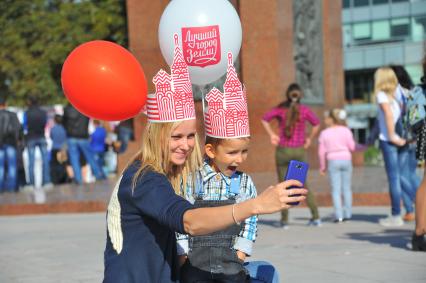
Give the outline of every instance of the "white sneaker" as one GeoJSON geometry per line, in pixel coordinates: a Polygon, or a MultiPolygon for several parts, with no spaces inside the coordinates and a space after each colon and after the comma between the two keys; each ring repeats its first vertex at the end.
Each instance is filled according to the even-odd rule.
{"type": "Polygon", "coordinates": [[[404,223],[400,215],[395,215],[397,216],[388,216],[387,218],[381,219],[379,220],[379,224],[386,227],[395,227],[402,226],[404,223]]]}
{"type": "Polygon", "coordinates": [[[22,192],[28,193],[32,193],[34,190],[34,186],[30,185],[26,185],[22,188],[22,192]]]}
{"type": "Polygon", "coordinates": [[[54,187],[52,183],[48,183],[42,186],[44,187],[41,188],[45,189],[43,190],[47,192],[52,190],[54,187]]]}

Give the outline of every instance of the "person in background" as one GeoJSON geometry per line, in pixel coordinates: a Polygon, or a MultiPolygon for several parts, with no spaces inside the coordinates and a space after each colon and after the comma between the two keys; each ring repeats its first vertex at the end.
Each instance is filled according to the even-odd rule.
{"type": "MultiPolygon", "coordinates": [[[[401,116],[402,106],[397,97],[398,80],[393,70],[389,67],[383,67],[376,70],[374,77],[376,99],[378,106],[378,114],[380,134],[379,133],[380,148],[382,152],[384,160],[386,173],[388,178],[389,188],[389,192],[391,200],[391,215],[384,219],[380,219],[379,222],[382,226],[391,227],[402,226],[404,223],[401,214],[401,190],[406,191],[404,192],[414,200],[414,189],[410,187],[407,179],[408,175],[407,173],[408,167],[408,147],[404,138],[397,134],[395,125],[401,116]]],[[[407,207],[407,214],[411,212],[407,207]]]]}
{"type": "Polygon", "coordinates": [[[117,135],[117,139],[118,140],[113,143],[114,148],[117,153],[124,153],[127,149],[129,141],[134,139],[133,122],[133,118],[126,120],[120,122],[117,126],[115,130],[117,135]]]}
{"type": "MultiPolygon", "coordinates": [[[[412,247],[413,251],[426,251],[426,188],[426,170],[425,168],[422,181],[416,193],[415,208],[415,230],[412,236],[412,247]]],[[[426,160],[426,123],[424,123],[420,134],[419,132],[416,138],[417,142],[417,156],[419,160],[426,160]],[[419,154],[423,153],[423,155],[419,154]]],[[[424,56],[422,64],[423,72],[423,76],[421,80],[421,84],[419,86],[426,97],[426,56],[424,56]]]]}
{"type": "Polygon", "coordinates": [[[2,95],[0,95],[0,193],[7,192],[14,192],[17,187],[17,147],[22,138],[22,128],[17,116],[15,113],[6,110],[6,98],[2,95]]]}
{"type": "Polygon", "coordinates": [[[320,164],[320,173],[324,176],[327,168],[330,181],[335,217],[334,223],[340,223],[351,219],[352,215],[352,193],[351,189],[352,167],[352,153],[355,149],[355,142],[352,133],[349,128],[345,126],[346,112],[342,109],[332,109],[325,112],[325,123],[327,128],[320,133],[319,138],[319,143],[318,152],[320,164]],[[342,191],[343,193],[343,209],[342,206],[342,191]]]}
{"type": "Polygon", "coordinates": [[[50,161],[51,177],[53,184],[59,184],[68,182],[68,176],[66,170],[66,164],[68,157],[66,153],[67,148],[66,141],[67,139],[66,132],[62,124],[62,116],[57,114],[54,117],[54,125],[50,131],[50,137],[52,141],[51,157],[50,161]]]}
{"type": "Polygon", "coordinates": [[[90,166],[92,172],[97,180],[105,179],[98,165],[90,148],[88,128],[89,118],[78,112],[70,103],[64,108],[63,122],[67,135],[68,156],[73,171],[74,181],[78,184],[82,184],[83,180],[81,170],[80,157],[80,153],[83,154],[85,159],[90,166]]]}
{"type": "Polygon", "coordinates": [[[102,178],[106,178],[106,176],[103,167],[104,169],[104,163],[105,163],[104,159],[106,144],[105,145],[106,137],[107,133],[105,128],[104,128],[99,120],[93,120],[93,124],[95,128],[94,132],[91,134],[90,139],[90,147],[94,154],[94,157],[101,171],[102,177],[102,178]]]}
{"type": "Polygon", "coordinates": [[[28,156],[29,186],[33,187],[36,185],[35,182],[34,172],[35,168],[35,151],[38,147],[42,160],[42,186],[47,189],[52,188],[52,185],[50,175],[50,171],[49,156],[45,134],[45,129],[47,122],[47,112],[40,108],[37,97],[32,96],[28,98],[29,108],[25,113],[26,129],[26,143],[28,151],[28,156]]]}
{"type": "MultiPolygon", "coordinates": [[[[414,192],[416,191],[420,184],[420,179],[416,172],[417,167],[416,150],[416,145],[415,138],[408,129],[408,122],[405,115],[406,111],[405,106],[408,94],[415,87],[408,73],[403,66],[397,65],[391,65],[391,67],[397,77],[399,84],[397,88],[397,98],[400,102],[402,106],[402,110],[401,119],[398,120],[396,126],[396,131],[400,133],[403,137],[407,139],[407,154],[402,156],[408,159],[407,161],[403,160],[403,163],[408,164],[407,169],[403,174],[407,178],[401,178],[401,182],[408,181],[407,186],[411,187],[414,192]]],[[[406,213],[403,217],[403,221],[415,221],[414,206],[414,194],[410,196],[402,189],[402,198],[406,213]]]]}
{"type": "MultiPolygon", "coordinates": [[[[276,147],[275,157],[278,176],[279,181],[284,180],[285,174],[290,160],[306,161],[305,156],[306,151],[310,146],[313,139],[319,131],[320,127],[320,121],[310,108],[300,103],[302,96],[302,88],[297,84],[292,82],[287,89],[286,94],[286,100],[268,112],[263,116],[262,123],[265,129],[269,135],[271,144],[276,147]],[[279,135],[277,135],[271,127],[270,123],[273,119],[277,119],[279,123],[279,135]],[[312,128],[308,137],[305,136],[305,132],[307,123],[311,124],[312,128]]],[[[307,198],[307,203],[310,209],[312,217],[307,225],[321,226],[321,222],[313,191],[309,188],[307,198]]],[[[288,229],[288,211],[283,209],[281,219],[281,224],[284,229],[288,229]]]]}

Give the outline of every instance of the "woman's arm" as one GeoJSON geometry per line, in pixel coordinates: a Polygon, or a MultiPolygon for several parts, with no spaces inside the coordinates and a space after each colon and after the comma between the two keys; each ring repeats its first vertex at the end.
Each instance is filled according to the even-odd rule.
{"type": "Polygon", "coordinates": [[[286,189],[292,186],[302,186],[301,183],[295,180],[289,180],[268,188],[256,198],[232,205],[210,208],[200,208],[187,210],[184,214],[183,219],[185,232],[194,236],[203,235],[222,230],[235,223],[235,221],[240,222],[251,216],[259,214],[268,214],[277,212],[292,207],[289,203],[303,201],[308,190],[303,189],[286,189]],[[296,197],[297,193],[301,195],[296,197]]]}
{"type": "Polygon", "coordinates": [[[388,135],[391,142],[398,146],[402,146],[406,143],[405,139],[403,139],[396,134],[395,131],[395,126],[393,120],[393,114],[389,103],[380,103],[380,107],[381,109],[384,113],[386,126],[388,135]]]}
{"type": "Polygon", "coordinates": [[[264,121],[266,120],[261,120],[263,126],[269,135],[270,137],[270,141],[272,145],[277,146],[279,143],[280,139],[278,135],[274,132],[269,123],[270,122],[264,121]]]}
{"type": "Polygon", "coordinates": [[[304,148],[306,149],[309,148],[311,144],[313,139],[318,133],[320,129],[320,125],[315,125],[317,126],[313,126],[311,130],[310,134],[308,138],[307,137],[304,144],[304,148]]]}

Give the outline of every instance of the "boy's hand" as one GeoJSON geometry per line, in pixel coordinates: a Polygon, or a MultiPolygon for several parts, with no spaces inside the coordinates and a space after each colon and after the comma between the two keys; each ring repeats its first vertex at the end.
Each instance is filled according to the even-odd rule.
{"type": "Polygon", "coordinates": [[[179,254],[178,259],[179,268],[181,268],[187,259],[187,255],[180,255],[179,254]]]}
{"type": "Polygon", "coordinates": [[[238,258],[242,261],[245,261],[246,255],[245,253],[238,250],[236,251],[237,253],[238,258]]]}

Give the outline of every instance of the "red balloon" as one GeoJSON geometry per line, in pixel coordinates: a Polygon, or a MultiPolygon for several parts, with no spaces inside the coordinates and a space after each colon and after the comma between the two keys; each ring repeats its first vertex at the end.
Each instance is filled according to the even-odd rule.
{"type": "Polygon", "coordinates": [[[135,57],[129,51],[117,44],[107,41],[96,40],[85,43],[79,46],[72,51],[66,59],[63,65],[61,76],[62,87],[65,95],[72,105],[82,113],[89,117],[101,120],[115,121],[128,119],[138,114],[146,103],[147,91],[147,84],[143,69],[135,57]]]}

